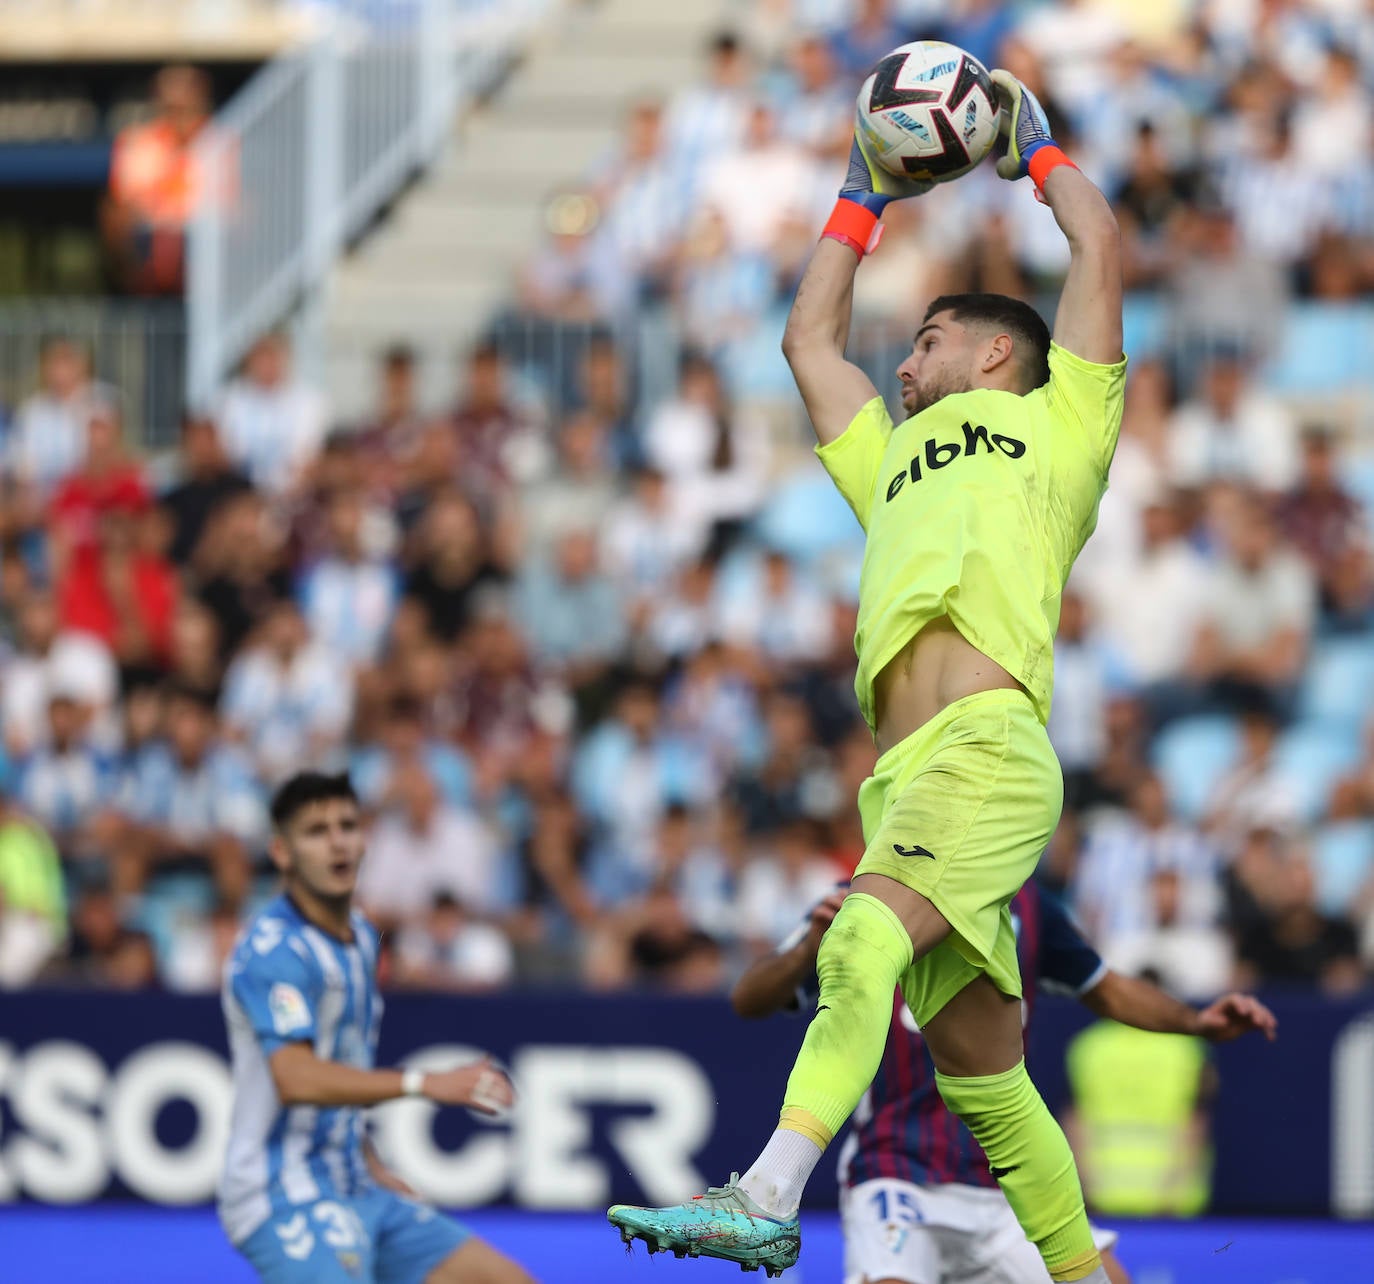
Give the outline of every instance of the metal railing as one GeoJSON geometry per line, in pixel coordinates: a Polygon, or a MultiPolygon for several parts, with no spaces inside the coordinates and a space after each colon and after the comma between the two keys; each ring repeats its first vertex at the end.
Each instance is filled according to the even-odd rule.
{"type": "Polygon", "coordinates": [[[337,0],[311,41],[267,65],[217,116],[196,150],[202,195],[189,235],[187,392],[192,405],[204,407],[255,337],[299,310],[306,321],[306,364],[328,274],[338,256],[406,182],[436,155],[458,110],[486,90],[537,22],[559,0],[337,0]]]}
{"type": "Polygon", "coordinates": [[[101,383],[116,390],[128,438],[138,448],[156,451],[175,442],[184,401],[186,330],[184,311],[179,301],[30,299],[0,304],[0,405],[15,408],[35,389],[41,347],[46,336],[63,336],[74,340],[90,354],[93,371],[101,383]]]}

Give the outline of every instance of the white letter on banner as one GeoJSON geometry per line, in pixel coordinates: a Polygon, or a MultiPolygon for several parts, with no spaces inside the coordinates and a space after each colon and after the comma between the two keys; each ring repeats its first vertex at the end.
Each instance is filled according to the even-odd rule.
{"type": "MultiPolygon", "coordinates": [[[[475,1136],[459,1150],[448,1152],[435,1144],[433,1122],[439,1106],[423,1099],[404,1099],[386,1103],[373,1111],[378,1151],[384,1161],[428,1199],[448,1206],[473,1206],[491,1202],[505,1192],[509,1171],[511,1142],[502,1132],[475,1136]]],[[[404,1067],[430,1072],[450,1069],[487,1055],[482,1050],[464,1045],[434,1045],[419,1050],[404,1061],[404,1067]]]]}
{"type": "Polygon", "coordinates": [[[213,1197],[229,1136],[232,1090],[229,1072],[222,1058],[204,1047],[186,1042],[166,1042],[149,1045],[128,1058],[121,1067],[107,1096],[106,1117],[109,1152],[122,1178],[137,1195],[161,1204],[194,1204],[213,1197]],[[169,1149],[159,1141],[156,1131],[157,1114],[168,1102],[185,1099],[197,1115],[193,1136],[184,1145],[169,1149]]]}
{"type": "Polygon", "coordinates": [[[651,1202],[682,1198],[703,1182],[690,1158],[709,1135],[714,1120],[713,1095],[709,1081],[693,1060],[672,1050],[651,1048],[545,1048],[526,1049],[517,1060],[516,1074],[524,1093],[517,1115],[518,1160],[515,1175],[516,1202],[532,1207],[589,1207],[607,1201],[611,1179],[605,1163],[585,1152],[591,1140],[591,1105],[650,1105],[653,1114],[614,1121],[608,1128],[609,1139],[651,1202]]]}
{"type": "MultiPolygon", "coordinates": [[[[0,1097],[4,1096],[6,1083],[13,1065],[14,1055],[12,1046],[0,1040],[0,1097]]],[[[11,1202],[16,1198],[17,1193],[14,1182],[0,1155],[0,1202],[11,1202]]],[[[3,1123],[3,1112],[0,1110],[0,1126],[3,1123]]],[[[3,1128],[0,1127],[0,1139],[3,1139],[3,1128]]]]}
{"type": "Polygon", "coordinates": [[[87,1201],[101,1194],[110,1179],[97,1119],[92,1110],[106,1084],[106,1068],[88,1048],[74,1042],[49,1041],[29,1049],[10,1099],[16,1118],[27,1135],[18,1136],[7,1149],[14,1174],[26,1194],[49,1203],[75,1203],[87,1201]]]}
{"type": "Polygon", "coordinates": [[[1332,1134],[1331,1200],[1333,1211],[1341,1217],[1364,1218],[1374,1214],[1374,1013],[1359,1018],[1343,1029],[1333,1045],[1331,1126],[1332,1134]]]}

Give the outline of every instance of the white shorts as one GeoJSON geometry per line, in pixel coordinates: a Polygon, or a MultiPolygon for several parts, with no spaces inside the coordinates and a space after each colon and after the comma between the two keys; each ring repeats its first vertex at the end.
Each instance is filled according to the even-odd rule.
{"type": "MultiPolygon", "coordinates": [[[[845,1255],[845,1284],[878,1284],[882,1281],[899,1281],[903,1284],[1050,1284],[1050,1278],[1037,1249],[1027,1240],[1001,1190],[954,1184],[924,1187],[893,1179],[877,1179],[840,1192],[845,1255]]],[[[1112,1247],[1118,1239],[1117,1233],[1093,1226],[1094,1241],[1099,1250],[1112,1247]]]]}

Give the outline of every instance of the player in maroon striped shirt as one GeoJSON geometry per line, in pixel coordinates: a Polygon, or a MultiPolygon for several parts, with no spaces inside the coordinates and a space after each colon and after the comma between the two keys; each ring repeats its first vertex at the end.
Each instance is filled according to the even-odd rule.
{"type": "MultiPolygon", "coordinates": [[[[945,1106],[936,1088],[932,1058],[898,990],[894,995],[892,1025],[878,1072],[855,1113],[839,1159],[846,1284],[1046,1284],[1049,1278],[1039,1253],[1024,1235],[971,1132],[945,1106]]],[[[1274,1037],[1276,1019],[1252,996],[1229,994],[1199,1012],[1148,983],[1111,971],[1081,934],[1060,901],[1029,881],[1010,903],[1024,983],[1023,1022],[1032,1016],[1038,984],[1072,994],[1099,1015],[1142,1028],[1226,1041],[1253,1029],[1274,1037]]],[[[731,998],[741,1016],[758,1017],[787,1008],[806,1010],[817,1001],[815,961],[821,938],[847,890],[839,886],[775,953],[753,965],[737,982],[731,998]]],[[[1094,1227],[1095,1239],[1112,1284],[1125,1284],[1129,1277],[1110,1251],[1117,1234],[1094,1227]]]]}

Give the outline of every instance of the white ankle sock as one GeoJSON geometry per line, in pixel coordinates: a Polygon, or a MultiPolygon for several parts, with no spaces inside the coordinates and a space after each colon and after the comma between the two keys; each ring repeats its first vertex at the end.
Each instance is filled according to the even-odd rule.
{"type": "Polygon", "coordinates": [[[824,1151],[808,1137],[789,1129],[777,1128],[758,1158],[737,1184],[768,1215],[786,1220],[796,1215],[805,1185],[824,1151]]]}
{"type": "Polygon", "coordinates": [[[1078,1284],[1110,1284],[1110,1279],[1105,1269],[1105,1266],[1099,1265],[1099,1267],[1088,1276],[1079,1281],[1078,1284]]]}

